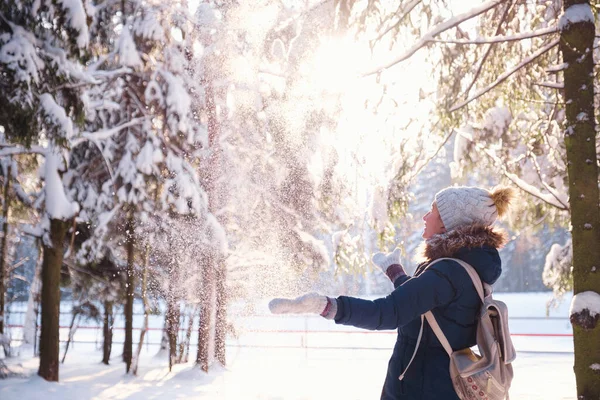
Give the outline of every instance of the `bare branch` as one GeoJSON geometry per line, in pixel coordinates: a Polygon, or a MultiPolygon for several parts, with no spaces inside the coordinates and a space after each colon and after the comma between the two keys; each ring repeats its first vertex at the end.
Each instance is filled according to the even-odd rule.
{"type": "Polygon", "coordinates": [[[558,201],[555,195],[557,193],[546,194],[542,193],[539,189],[522,179],[515,174],[509,172],[500,158],[495,155],[488,149],[474,141],[469,134],[456,130],[458,134],[474,143],[475,147],[480,151],[487,155],[509,180],[522,190],[552,206],[565,211],[569,210],[569,207],[565,205],[562,201],[558,201]]]}
{"type": "Polygon", "coordinates": [[[454,134],[454,130],[452,130],[440,144],[434,154],[429,157],[416,171],[416,172],[412,174],[408,181],[409,182],[410,182],[434,159],[452,136],[454,134]]]}
{"type": "Polygon", "coordinates": [[[63,264],[67,266],[70,270],[74,270],[80,273],[88,274],[91,278],[96,280],[102,283],[107,284],[109,280],[103,279],[101,278],[84,269],[80,268],[73,264],[70,260],[64,259],[63,264]]]}
{"type": "Polygon", "coordinates": [[[22,275],[17,274],[13,274],[11,277],[11,278],[16,280],[20,280],[24,282],[29,283],[29,281],[22,275]]]}
{"type": "MultiPolygon", "coordinates": [[[[494,44],[490,44],[487,48],[485,53],[479,63],[473,78],[470,84],[465,91],[465,95],[467,97],[478,78],[482,70],[482,68],[490,54],[494,44]]],[[[513,4],[512,0],[506,7],[500,20],[497,26],[495,34],[497,37],[501,32],[502,26],[513,4]]]]}
{"type": "Polygon", "coordinates": [[[362,74],[362,76],[369,76],[378,73],[407,59],[428,43],[432,41],[432,39],[441,33],[446,31],[459,25],[463,22],[479,15],[493,8],[506,1],[507,0],[490,0],[466,12],[451,18],[439,24],[423,36],[410,48],[403,54],[394,60],[384,65],[375,68],[362,74]]]}
{"type": "Polygon", "coordinates": [[[520,97],[518,96],[517,96],[512,97],[516,100],[524,101],[524,102],[540,104],[546,104],[551,105],[555,103],[554,101],[539,100],[537,99],[520,97]]]}
{"type": "Polygon", "coordinates": [[[46,149],[40,146],[32,146],[28,148],[18,145],[13,145],[15,146],[5,147],[0,150],[0,157],[8,156],[12,155],[33,154],[38,154],[45,155],[46,149]]]}
{"type": "MultiPolygon", "coordinates": [[[[396,23],[389,27],[383,32],[373,39],[371,39],[371,42],[376,42],[383,38],[384,36],[392,30],[398,27],[400,24],[404,19],[422,0],[413,0],[413,1],[406,6],[406,7],[401,10],[397,10],[402,12],[402,15],[401,15],[396,23]]],[[[398,14],[398,12],[395,13],[398,14]]]]}
{"type": "Polygon", "coordinates": [[[17,262],[9,267],[8,266],[8,271],[9,273],[12,272],[22,265],[26,262],[29,261],[29,257],[26,257],[22,258],[17,262]]]}
{"type": "Polygon", "coordinates": [[[544,194],[535,187],[526,182],[520,178],[516,175],[503,170],[503,174],[516,185],[522,190],[531,195],[545,202],[550,205],[562,210],[566,211],[570,209],[562,204],[554,201],[554,197],[551,198],[544,194]]]}
{"type": "Polygon", "coordinates": [[[491,84],[483,88],[478,91],[472,96],[466,100],[461,103],[452,107],[449,111],[453,112],[465,106],[497,86],[517,71],[523,67],[530,63],[556,46],[557,46],[560,40],[561,39],[557,38],[545,46],[539,49],[522,61],[517,65],[511,69],[505,72],[501,75],[491,84]]]}
{"type": "Polygon", "coordinates": [[[127,67],[122,67],[120,68],[108,71],[102,70],[98,70],[92,71],[91,75],[95,78],[112,78],[116,76],[131,74],[133,71],[131,68],[127,67]]]}
{"type": "Polygon", "coordinates": [[[568,67],[568,63],[564,63],[563,61],[563,63],[556,65],[554,65],[546,69],[545,71],[549,73],[557,73],[561,71],[562,71],[568,67]]]}
{"type": "MultiPolygon", "coordinates": [[[[568,198],[562,196],[543,179],[543,175],[535,153],[529,150],[528,155],[533,163],[539,180],[546,190],[551,194],[568,210],[568,198]]],[[[551,123],[554,119],[558,110],[559,101],[557,101],[554,106],[550,115],[547,121],[548,126],[543,133],[545,141],[549,144],[548,135],[551,128],[551,123]]]]}
{"type": "Polygon", "coordinates": [[[564,83],[558,82],[542,82],[538,83],[534,83],[534,85],[548,88],[557,89],[564,89],[564,83]]]}
{"type": "Polygon", "coordinates": [[[279,72],[274,71],[270,71],[266,69],[261,69],[257,71],[260,74],[265,74],[276,77],[285,79],[289,78],[287,76],[279,72]]]}
{"type": "Polygon", "coordinates": [[[73,140],[71,144],[73,148],[86,140],[103,140],[109,138],[123,129],[143,122],[147,118],[134,118],[134,119],[115,127],[94,132],[82,132],[81,137],[73,140]]]}
{"type": "Polygon", "coordinates": [[[54,93],[64,89],[75,89],[92,85],[96,85],[100,83],[101,82],[94,81],[96,82],[82,82],[74,83],[72,82],[61,85],[51,88],[50,87],[47,91],[50,93],[54,93]]]}
{"type": "Polygon", "coordinates": [[[148,114],[146,107],[144,103],[141,99],[141,95],[136,89],[136,88],[129,84],[126,87],[126,92],[130,95],[131,95],[130,99],[133,99],[137,106],[137,110],[141,112],[144,116],[147,116],[148,114]]]}
{"type": "Polygon", "coordinates": [[[109,161],[104,154],[99,142],[95,139],[90,139],[91,142],[97,147],[106,167],[111,179],[112,184],[114,185],[115,180],[113,171],[112,169],[109,161]]]}
{"type": "MultiPolygon", "coordinates": [[[[556,113],[557,115],[559,105],[562,104],[560,99],[557,98],[554,103],[551,114],[547,120],[547,124],[546,129],[542,131],[543,136],[545,141],[548,146],[551,146],[550,136],[553,126],[552,124],[557,122],[555,119],[556,113]]],[[[560,159],[566,167],[567,163],[566,154],[562,154],[560,159]]]]}
{"type": "Polygon", "coordinates": [[[543,36],[554,33],[558,32],[558,28],[555,26],[519,34],[502,36],[496,36],[488,38],[484,38],[472,40],[463,40],[455,39],[457,40],[447,39],[431,39],[430,42],[445,43],[452,44],[467,45],[476,44],[474,45],[501,43],[521,40],[531,38],[543,36]]]}
{"type": "Polygon", "coordinates": [[[563,205],[564,209],[568,209],[568,199],[565,198],[559,195],[559,193],[546,182],[543,178],[541,170],[535,154],[531,153],[530,159],[531,159],[533,163],[540,182],[544,187],[557,201],[563,205]]]}

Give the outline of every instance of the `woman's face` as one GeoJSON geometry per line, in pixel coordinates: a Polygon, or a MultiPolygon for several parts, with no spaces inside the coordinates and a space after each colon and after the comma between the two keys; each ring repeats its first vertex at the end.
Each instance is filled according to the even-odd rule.
{"type": "Polygon", "coordinates": [[[437,207],[434,202],[431,207],[430,211],[423,216],[424,226],[424,230],[422,236],[426,240],[432,237],[433,235],[442,233],[446,231],[441,218],[437,207]]]}

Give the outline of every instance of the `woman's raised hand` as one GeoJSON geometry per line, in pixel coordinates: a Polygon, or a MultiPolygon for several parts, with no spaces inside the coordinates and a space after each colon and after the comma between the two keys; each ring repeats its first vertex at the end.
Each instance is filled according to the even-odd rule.
{"type": "Polygon", "coordinates": [[[372,262],[378,267],[386,274],[387,269],[392,265],[401,265],[400,260],[401,251],[400,248],[396,248],[393,252],[389,253],[383,253],[379,252],[374,254],[372,257],[372,262]]]}
{"type": "Polygon", "coordinates": [[[380,268],[389,278],[393,282],[398,278],[407,275],[403,267],[400,262],[401,251],[400,248],[396,248],[393,252],[385,254],[380,252],[376,253],[372,256],[372,260],[373,264],[380,268]]]}

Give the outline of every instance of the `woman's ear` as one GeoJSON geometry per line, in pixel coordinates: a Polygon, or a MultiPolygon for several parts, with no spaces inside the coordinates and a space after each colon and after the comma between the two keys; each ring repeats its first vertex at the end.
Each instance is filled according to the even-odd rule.
{"type": "Polygon", "coordinates": [[[445,233],[447,230],[441,217],[438,210],[438,218],[440,222],[440,227],[441,233],[445,233]]]}

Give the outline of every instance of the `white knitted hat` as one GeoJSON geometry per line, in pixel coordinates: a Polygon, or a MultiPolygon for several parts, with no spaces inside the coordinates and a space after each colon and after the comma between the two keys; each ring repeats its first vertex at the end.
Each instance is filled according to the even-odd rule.
{"type": "Polygon", "coordinates": [[[441,218],[446,230],[452,230],[460,226],[478,223],[489,225],[493,224],[499,214],[495,199],[497,196],[489,191],[478,187],[450,187],[440,191],[436,194],[435,199],[441,218]]]}

